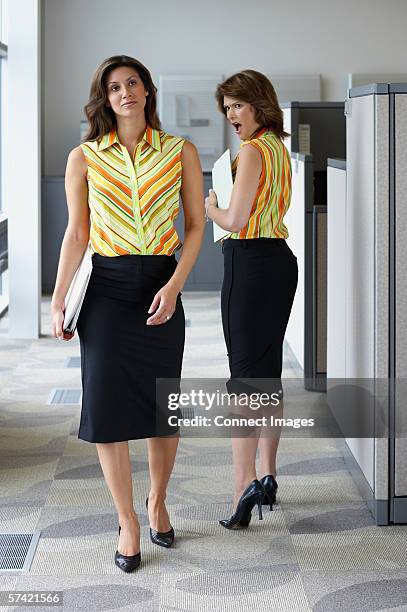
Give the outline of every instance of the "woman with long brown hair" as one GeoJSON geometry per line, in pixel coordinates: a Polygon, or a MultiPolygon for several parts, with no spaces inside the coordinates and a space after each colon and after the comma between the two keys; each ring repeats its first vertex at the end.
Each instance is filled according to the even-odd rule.
{"type": "MultiPolygon", "coordinates": [[[[218,209],[216,195],[213,190],[205,201],[208,217],[229,233],[223,241],[224,275],[221,304],[223,328],[228,355],[231,377],[227,384],[228,392],[236,397],[233,413],[247,415],[248,410],[239,408],[239,396],[268,391],[270,399],[269,407],[264,409],[264,414],[280,417],[283,411],[281,378],[283,341],[296,289],[298,275],[296,258],[287,244],[288,230],[284,223],[284,216],[290,204],[291,192],[291,160],[283,140],[288,135],[283,128],[283,117],[274,88],[265,75],[253,70],[245,70],[231,76],[217,87],[216,96],[219,109],[231,124],[242,142],[240,151],[232,165],[234,182],[230,203],[227,209],[218,209]]],[[[232,440],[235,480],[234,513],[230,518],[219,522],[228,529],[247,527],[250,522],[252,508],[257,504],[261,518],[261,504],[268,503],[271,510],[275,501],[277,488],[276,473],[276,456],[281,428],[260,427],[244,428],[234,430],[232,440]],[[256,450],[260,450],[259,481],[256,470],[256,450]]]]}
{"type": "Polygon", "coordinates": [[[147,438],[151,488],[146,501],[150,524],[150,537],[153,543],[166,547],[173,545],[174,534],[165,505],[166,489],[173,468],[178,442],[178,431],[157,428],[156,379],[180,379],[184,345],[185,325],[181,291],[198,255],[204,232],[203,195],[203,178],[197,151],[191,143],[162,131],[156,108],[156,90],[149,71],[141,62],[129,56],[121,55],[108,58],[97,69],[92,80],[89,100],[85,108],[89,126],[84,142],[69,153],[65,177],[69,220],[62,244],[56,282],[51,304],[53,336],[67,340],[72,336],[63,332],[64,300],[71,281],[89,241],[92,254],[92,273],[77,325],[81,351],[82,409],[78,437],[96,444],[100,463],[118,514],[119,524],[119,540],[115,558],[116,565],[127,573],[140,565],[140,526],[133,506],[132,473],[128,440],[147,438]],[[182,245],[174,225],[181,194],[185,220],[185,237],[182,245]],[[178,264],[174,253],[183,247],[178,264]]]}

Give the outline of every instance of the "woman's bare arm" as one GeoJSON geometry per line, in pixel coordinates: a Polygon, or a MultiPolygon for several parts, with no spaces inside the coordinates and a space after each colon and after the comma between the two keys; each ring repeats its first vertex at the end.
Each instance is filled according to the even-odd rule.
{"type": "Polygon", "coordinates": [[[257,191],[262,168],[262,161],[260,152],[253,146],[245,145],[239,153],[239,159],[229,207],[226,209],[221,209],[217,208],[216,194],[212,191],[209,196],[205,201],[208,217],[217,223],[220,227],[231,232],[238,232],[247,224],[253,205],[257,191]]]}
{"type": "Polygon", "coordinates": [[[167,315],[171,316],[174,311],[178,294],[182,289],[188,276],[192,269],[200,250],[205,230],[203,180],[202,170],[197,150],[193,144],[187,141],[183,144],[182,155],[182,178],[181,195],[183,207],[185,229],[183,246],[176,270],[169,281],[156,295],[148,312],[153,312],[158,307],[157,311],[147,320],[147,324],[160,324],[165,322],[167,315]]]}
{"type": "Polygon", "coordinates": [[[51,309],[53,317],[52,334],[59,338],[63,337],[62,328],[66,294],[83,255],[89,240],[89,217],[87,175],[87,164],[81,148],[76,146],[68,156],[65,178],[65,187],[69,217],[68,223],[62,243],[61,248],[56,281],[51,303],[51,309]]]}
{"type": "Polygon", "coordinates": [[[177,268],[170,282],[178,287],[179,291],[181,291],[189,274],[191,271],[199,253],[201,247],[205,229],[204,206],[203,175],[199,157],[196,149],[194,145],[187,141],[183,147],[182,155],[183,173],[182,178],[181,197],[183,206],[184,218],[184,225],[185,229],[183,247],[177,268]]]}

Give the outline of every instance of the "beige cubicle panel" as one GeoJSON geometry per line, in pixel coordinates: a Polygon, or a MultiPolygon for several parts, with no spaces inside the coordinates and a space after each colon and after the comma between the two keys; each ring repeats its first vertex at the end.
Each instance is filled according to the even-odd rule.
{"type": "Polygon", "coordinates": [[[327,379],[341,379],[346,377],[346,348],[345,344],[346,328],[346,260],[345,255],[346,217],[346,161],[328,159],[328,204],[327,239],[328,243],[327,256],[327,379]]]}
{"type": "MultiPolygon", "coordinates": [[[[358,95],[355,90],[347,106],[347,172],[346,195],[345,250],[345,294],[346,300],[345,319],[345,375],[347,379],[358,379],[360,384],[387,379],[389,372],[389,273],[390,269],[389,254],[389,114],[388,97],[384,95],[358,95]]],[[[388,499],[389,495],[389,457],[388,438],[347,438],[346,442],[360,470],[360,485],[366,493],[368,502],[379,524],[385,524],[389,519],[388,499]]],[[[372,412],[376,408],[372,401],[372,412]]]]}
{"type": "Polygon", "coordinates": [[[289,236],[287,242],[297,259],[298,269],[298,283],[296,292],[285,337],[301,368],[304,369],[304,336],[305,316],[304,301],[305,279],[305,202],[306,180],[306,162],[302,159],[292,159],[292,195],[290,207],[285,216],[285,221],[289,232],[289,236]]]}

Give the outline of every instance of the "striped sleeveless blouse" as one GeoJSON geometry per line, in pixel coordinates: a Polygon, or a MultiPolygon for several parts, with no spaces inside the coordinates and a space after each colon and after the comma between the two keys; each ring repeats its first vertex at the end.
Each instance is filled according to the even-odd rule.
{"type": "Polygon", "coordinates": [[[147,126],[144,136],[135,149],[135,153],[132,160],[126,147],[120,143],[115,127],[98,141],[88,141],[80,145],[87,161],[88,169],[88,202],[90,210],[90,244],[91,252],[107,256],[115,256],[133,254],[160,255],[171,255],[182,246],[174,225],[179,209],[179,195],[182,178],[182,164],[181,157],[184,140],[147,126]]]}
{"type": "MultiPolygon", "coordinates": [[[[244,239],[265,237],[270,238],[288,238],[288,231],[282,220],[290,205],[291,197],[291,159],[288,151],[281,139],[266,127],[258,131],[252,139],[242,142],[240,146],[245,146],[249,143],[258,149],[262,158],[262,169],[254,202],[247,223],[240,232],[232,233],[229,237],[235,239],[244,239]]],[[[234,179],[236,174],[239,154],[232,163],[232,174],[234,179]]]]}

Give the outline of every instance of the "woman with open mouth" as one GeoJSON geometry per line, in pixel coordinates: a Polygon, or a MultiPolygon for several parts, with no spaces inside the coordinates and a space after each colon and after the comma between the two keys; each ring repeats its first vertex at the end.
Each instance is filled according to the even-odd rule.
{"type": "MultiPolygon", "coordinates": [[[[254,70],[245,70],[230,77],[217,87],[216,96],[219,109],[231,124],[242,142],[240,151],[231,166],[234,182],[229,208],[218,209],[216,195],[212,190],[205,201],[207,216],[229,233],[223,241],[224,273],[221,304],[223,328],[228,355],[231,378],[227,383],[229,394],[237,396],[234,412],[239,413],[238,402],[239,395],[266,391],[278,399],[278,407],[272,411],[277,418],[283,415],[282,386],[281,382],[283,341],[297,285],[298,273],[296,258],[287,244],[288,230],[284,223],[284,217],[290,205],[291,193],[291,162],[289,153],[282,140],[289,135],[283,130],[283,116],[274,88],[266,76],[254,70]]],[[[257,505],[262,519],[262,504],[268,504],[271,510],[276,498],[276,456],[281,430],[255,427],[242,433],[242,428],[232,434],[232,444],[234,467],[234,511],[231,518],[219,521],[224,528],[233,529],[248,527],[253,507],[257,505]],[[256,451],[260,448],[259,481],[256,469],[256,451]]]]}

